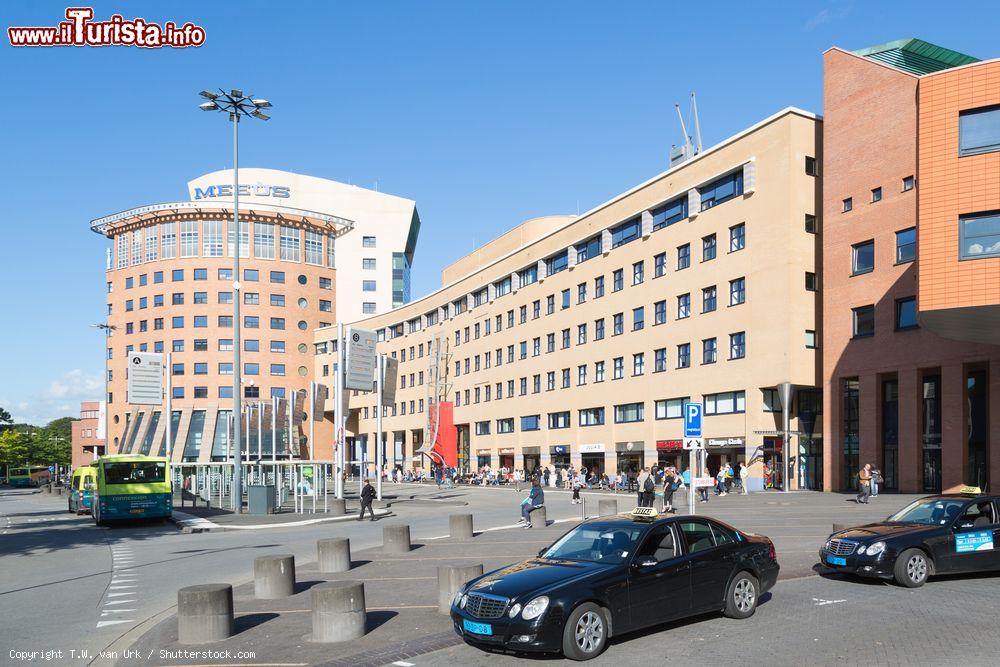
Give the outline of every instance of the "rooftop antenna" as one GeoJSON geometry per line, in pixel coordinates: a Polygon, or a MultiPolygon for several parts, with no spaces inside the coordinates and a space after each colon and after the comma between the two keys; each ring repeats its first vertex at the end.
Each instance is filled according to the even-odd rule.
{"type": "Polygon", "coordinates": [[[687,128],[682,114],[680,110],[679,104],[675,104],[675,110],[679,119],[684,139],[684,143],[680,146],[672,146],[669,157],[671,167],[681,163],[700,153],[702,149],[701,135],[700,130],[695,93],[691,93],[690,111],[693,118],[693,123],[695,131],[694,143],[692,140],[692,136],[688,134],[687,128]]]}

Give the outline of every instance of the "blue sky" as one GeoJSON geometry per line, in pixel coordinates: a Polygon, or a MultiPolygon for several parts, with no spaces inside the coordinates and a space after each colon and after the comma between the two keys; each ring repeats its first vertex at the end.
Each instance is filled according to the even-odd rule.
{"type": "MultiPolygon", "coordinates": [[[[40,422],[78,410],[78,401],[103,394],[103,336],[89,325],[103,320],[105,241],[88,230],[88,220],[135,205],[184,197],[188,178],[230,165],[230,136],[224,119],[197,111],[199,89],[239,86],[274,101],[273,121],[247,124],[241,133],[241,165],[284,169],[372,187],[416,200],[423,222],[413,270],[414,298],[439,286],[441,268],[479,244],[532,216],[584,211],[664,169],[669,146],[681,139],[673,105],[697,91],[704,144],[710,145],[788,105],[822,112],[821,52],[834,44],[851,50],[913,35],[982,58],[999,57],[1000,3],[834,2],[729,3],[581,2],[94,2],[97,20],[117,12],[159,23],[192,21],[207,29],[207,44],[197,49],[76,48],[11,49],[4,34],[0,57],[6,99],[0,105],[3,242],[0,246],[0,402],[21,419],[40,422]]],[[[3,25],[56,25],[66,3],[7,0],[0,7],[3,25]]]]}

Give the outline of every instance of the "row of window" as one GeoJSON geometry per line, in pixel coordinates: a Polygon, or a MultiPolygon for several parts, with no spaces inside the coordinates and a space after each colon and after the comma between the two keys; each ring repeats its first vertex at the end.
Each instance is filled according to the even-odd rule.
{"type": "MultiPolygon", "coordinates": [[[[440,308],[440,319],[444,320],[512,292],[516,284],[519,289],[539,281],[539,268],[544,268],[543,277],[569,269],[572,251],[576,265],[642,237],[642,214],[616,225],[592,237],[560,251],[539,262],[498,280],[440,308]]],[[[701,212],[743,194],[743,170],[741,168],[692,191],[697,192],[701,212]]],[[[652,230],[656,231],[688,218],[689,195],[685,194],[649,210],[652,220],[652,230]]],[[[438,309],[405,322],[407,334],[435,324],[439,321],[438,309]]],[[[729,228],[729,251],[734,252],[745,248],[745,225],[741,223],[729,228]]],[[[717,235],[712,234],[702,238],[702,261],[709,261],[717,256],[717,235]]],[[[687,243],[677,247],[677,271],[691,266],[691,244],[687,243]]],[[[404,322],[377,331],[379,341],[404,335],[404,322]]],[[[666,270],[666,252],[654,257],[654,276],[663,275],[666,270]]],[[[644,280],[644,262],[633,265],[632,285],[639,284],[644,280]]],[[[615,291],[622,289],[624,280],[623,268],[613,274],[613,287],[615,291]]],[[[603,275],[595,286],[595,299],[604,294],[603,275]]],[[[569,307],[569,290],[563,292],[563,308],[569,307]]],[[[815,217],[811,215],[813,231],[815,231],[815,217]]],[[[554,295],[549,295],[549,302],[554,303],[554,295]]]]}
{"type": "MultiPolygon", "coordinates": [[[[871,272],[875,269],[875,240],[869,240],[852,245],[852,275],[859,275],[871,272]]],[[[916,259],[916,228],[912,227],[895,232],[895,264],[901,264],[911,262],[916,259]]]]}
{"type": "MultiPolygon", "coordinates": [[[[131,289],[137,285],[141,287],[149,284],[149,273],[136,276],[125,277],[125,289],[131,289]]],[[[260,269],[243,269],[243,282],[260,282],[260,269]]],[[[195,268],[190,272],[194,281],[207,281],[209,277],[208,268],[195,268]]],[[[286,273],[282,271],[269,271],[269,282],[276,284],[286,284],[286,273]]],[[[217,268],[217,279],[221,281],[233,281],[233,268],[217,268]]],[[[179,268],[170,271],[171,282],[181,282],[185,280],[185,269],[179,268]]],[[[154,271],[152,275],[152,284],[160,284],[165,282],[165,271],[154,271]]],[[[320,289],[332,289],[332,279],[328,277],[320,277],[318,283],[320,289]]],[[[297,279],[298,284],[304,286],[308,284],[308,277],[304,274],[298,274],[297,279]]],[[[108,281],[108,291],[112,292],[112,284],[108,281]]]]}
{"type": "MultiPolygon", "coordinates": [[[[132,334],[136,332],[143,333],[149,330],[149,320],[139,320],[137,329],[134,322],[126,322],[125,327],[125,334],[132,334]]],[[[252,315],[244,315],[243,320],[243,329],[261,329],[261,317],[252,315]]],[[[209,328],[209,315],[193,315],[190,320],[194,328],[209,328]]],[[[233,315],[218,315],[216,327],[221,328],[233,328],[233,315]]],[[[286,318],[272,317],[269,320],[269,328],[273,330],[286,330],[286,318]]],[[[171,329],[185,329],[186,316],[180,315],[170,318],[171,329]]],[[[165,318],[152,318],[152,330],[163,330],[165,326],[165,318]]],[[[296,325],[299,330],[306,331],[310,325],[304,320],[299,320],[296,325]]],[[[320,326],[330,326],[330,323],[320,323],[320,326]]]]}
{"type": "MultiPolygon", "coordinates": [[[[242,339],[243,350],[247,352],[261,352],[261,341],[257,339],[242,339]]],[[[270,340],[268,349],[270,353],[285,353],[287,344],[282,340],[270,340]]],[[[209,339],[193,339],[192,351],[196,352],[209,351],[209,339]]],[[[217,351],[233,351],[234,344],[233,339],[217,339],[217,351]]],[[[182,339],[171,340],[171,352],[179,353],[186,351],[186,341],[182,339]]],[[[153,351],[159,353],[164,352],[164,341],[153,341],[153,351]]],[[[304,343],[300,343],[297,348],[300,353],[308,352],[308,346],[304,343]]],[[[147,351],[148,343],[140,343],[139,352],[147,351]]],[[[128,353],[134,351],[134,346],[130,345],[126,347],[128,353]]],[[[108,348],[108,359],[112,359],[111,348],[108,348]]]]}
{"type": "MultiPolygon", "coordinates": [[[[217,398],[225,399],[229,399],[233,398],[233,385],[219,385],[217,388],[217,398]]],[[[261,397],[261,388],[258,386],[244,386],[243,398],[252,398],[256,399],[261,397]]],[[[209,398],[209,388],[206,386],[193,386],[191,394],[191,398],[209,398]]],[[[186,388],[182,386],[172,386],[171,391],[172,398],[177,399],[182,399],[186,398],[186,388]]],[[[286,394],[285,388],[281,387],[271,387],[269,396],[273,398],[284,398],[286,394]]],[[[109,403],[112,402],[112,396],[109,392],[109,403]]]]}
{"type": "MultiPolygon", "coordinates": [[[[162,259],[200,257],[224,257],[224,225],[228,230],[228,245],[225,256],[233,257],[236,251],[236,241],[231,224],[223,221],[184,221],[153,224],[132,232],[121,232],[114,238],[117,247],[116,268],[120,269],[162,259]]],[[[240,257],[250,257],[251,224],[253,228],[254,258],[298,262],[335,268],[335,236],[315,231],[270,223],[240,221],[239,250],[240,257]]]]}
{"type": "MultiPolygon", "coordinates": [[[[139,310],[148,308],[150,303],[149,297],[144,296],[137,299],[126,299],[125,304],[125,312],[133,312],[137,305],[139,310]]],[[[260,305],[261,301],[259,292],[243,292],[243,305],[260,305]]],[[[269,298],[269,305],[273,307],[283,307],[287,304],[285,294],[270,293],[269,298]]],[[[193,292],[192,297],[192,303],[196,305],[207,305],[209,301],[209,292],[193,292]]],[[[217,304],[233,304],[233,291],[219,291],[217,295],[217,304]]],[[[171,293],[171,305],[183,305],[185,301],[185,292],[171,293]]],[[[320,299],[318,304],[320,312],[333,312],[333,301],[320,299]]],[[[152,307],[162,307],[165,303],[163,294],[152,295],[152,307]]],[[[304,309],[308,307],[308,300],[301,296],[296,302],[299,307],[304,309]]],[[[112,314],[112,304],[108,303],[108,314],[112,314]]]]}
{"type": "MultiPolygon", "coordinates": [[[[883,200],[883,191],[881,186],[870,189],[870,203],[877,203],[883,200]]],[[[901,184],[901,191],[906,192],[914,189],[914,177],[911,175],[903,178],[901,184]]],[[[848,197],[842,200],[842,212],[846,213],[853,210],[853,197],[848,197]]]]}
{"type": "MultiPolygon", "coordinates": [[[[711,416],[745,412],[745,391],[731,391],[714,394],[703,395],[704,414],[711,416]]],[[[560,411],[547,414],[544,422],[540,414],[520,416],[520,432],[541,431],[543,422],[551,430],[571,428],[571,411],[560,411]]],[[[683,404],[691,401],[689,396],[654,401],[654,418],[658,420],[679,419],[683,418],[683,404]]],[[[616,405],[612,407],[614,422],[619,424],[645,421],[645,402],[635,402],[616,405]]],[[[489,421],[475,421],[475,434],[481,436],[490,435],[494,420],[497,434],[513,433],[515,422],[513,416],[489,421]]],[[[578,427],[600,426],[606,424],[606,407],[592,407],[578,410],[578,427]]]]}
{"type": "MultiPolygon", "coordinates": [[[[918,328],[916,296],[895,299],[895,330],[900,331],[918,328]]],[[[875,305],[866,305],[852,309],[852,323],[853,337],[858,338],[869,337],[875,335],[875,305]]]]}
{"type": "MultiPolygon", "coordinates": [[[[246,375],[261,375],[261,364],[254,362],[244,362],[242,372],[246,375]]],[[[209,371],[209,364],[205,362],[196,362],[191,364],[193,375],[207,375],[209,371]]],[[[285,376],[285,363],[270,363],[269,368],[269,376],[285,376]]],[[[233,375],[233,362],[218,362],[216,372],[220,375],[233,375]]],[[[172,363],[171,368],[171,374],[175,376],[184,376],[186,367],[184,363],[172,363]]],[[[300,366],[297,373],[304,377],[308,369],[304,366],[300,366]]]]}

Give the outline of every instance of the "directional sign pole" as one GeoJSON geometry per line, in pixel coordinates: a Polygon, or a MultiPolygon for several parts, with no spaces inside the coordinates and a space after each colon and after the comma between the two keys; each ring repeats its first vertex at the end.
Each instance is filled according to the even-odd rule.
{"type": "Polygon", "coordinates": [[[165,369],[166,375],[166,412],[165,451],[168,462],[172,460],[172,362],[172,354],[167,352],[165,369]]]}
{"type": "Polygon", "coordinates": [[[376,489],[378,500],[382,501],[382,485],[384,453],[384,443],[382,431],[382,418],[385,374],[385,354],[379,354],[377,358],[377,388],[378,392],[376,410],[376,445],[375,450],[377,458],[376,467],[377,476],[376,489]]]}
{"type": "Polygon", "coordinates": [[[335,490],[337,499],[343,499],[344,495],[343,480],[343,460],[344,456],[342,439],[343,433],[342,407],[344,386],[343,377],[346,365],[346,347],[343,332],[343,324],[338,322],[337,327],[337,344],[338,356],[337,369],[335,375],[335,440],[334,444],[335,452],[335,490]]]}
{"type": "Polygon", "coordinates": [[[690,483],[688,487],[688,511],[690,515],[695,515],[695,490],[694,486],[695,476],[695,450],[691,449],[689,452],[689,465],[688,469],[690,473],[690,483]]]}

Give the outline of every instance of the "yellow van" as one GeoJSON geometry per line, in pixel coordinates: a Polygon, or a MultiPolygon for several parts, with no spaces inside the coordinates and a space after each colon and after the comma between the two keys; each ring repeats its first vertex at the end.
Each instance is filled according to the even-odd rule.
{"type": "Polygon", "coordinates": [[[68,511],[80,515],[92,511],[94,491],[96,485],[97,471],[94,467],[84,466],[74,469],[71,479],[68,502],[68,511]]]}

